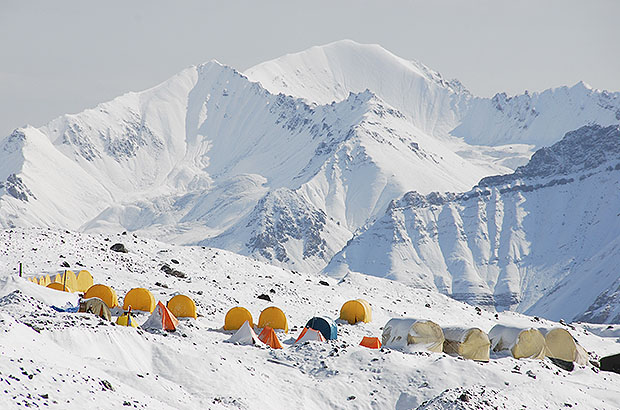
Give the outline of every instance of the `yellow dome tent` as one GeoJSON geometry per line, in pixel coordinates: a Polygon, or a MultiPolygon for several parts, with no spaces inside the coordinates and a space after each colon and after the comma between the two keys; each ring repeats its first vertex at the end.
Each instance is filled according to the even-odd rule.
{"type": "Polygon", "coordinates": [[[66,270],[62,275],[61,283],[65,284],[65,285],[71,289],[77,290],[77,281],[76,276],[73,271],[69,270],[66,270]]]}
{"type": "Polygon", "coordinates": [[[56,290],[68,292],[72,292],[72,291],[67,285],[63,285],[62,283],[53,282],[46,286],[48,288],[56,290]]]}
{"type": "Polygon", "coordinates": [[[97,297],[104,301],[109,308],[119,306],[117,296],[114,290],[108,286],[101,284],[97,284],[92,286],[88,289],[84,295],[85,300],[86,299],[94,297],[97,297]]]}
{"type": "Polygon", "coordinates": [[[588,353],[575,340],[567,330],[560,328],[556,328],[549,330],[541,330],[545,337],[546,350],[544,355],[547,357],[559,359],[570,362],[574,362],[580,365],[586,365],[588,362],[588,353]]]}
{"type": "Polygon", "coordinates": [[[197,318],[196,307],[195,302],[189,297],[185,295],[176,295],[167,302],[167,307],[173,314],[176,318],[183,317],[191,317],[195,319],[197,318]]]}
{"type": "Polygon", "coordinates": [[[357,299],[345,302],[341,308],[340,315],[340,319],[347,321],[350,324],[355,324],[359,322],[367,323],[372,321],[372,310],[369,303],[363,299],[357,299]]]}
{"type": "Polygon", "coordinates": [[[509,350],[514,358],[523,358],[544,359],[545,355],[545,339],[539,330],[532,328],[526,329],[515,327],[511,327],[497,324],[487,333],[491,342],[491,347],[494,352],[498,352],[504,350],[509,350]]]}
{"type": "Polygon", "coordinates": [[[445,339],[443,347],[443,352],[449,354],[455,354],[466,359],[478,361],[488,362],[490,357],[490,341],[487,334],[478,328],[444,327],[442,329],[445,339]]]}
{"type": "Polygon", "coordinates": [[[77,290],[80,292],[86,292],[94,283],[93,278],[89,271],[85,270],[81,270],[78,274],[76,280],[77,278],[77,290]]]}
{"type": "Polygon", "coordinates": [[[274,329],[283,329],[287,334],[289,329],[286,317],[282,310],[274,306],[266,308],[262,311],[259,317],[259,322],[258,327],[261,328],[270,327],[274,329]]]}
{"type": "Polygon", "coordinates": [[[382,345],[389,348],[417,350],[425,350],[440,353],[443,351],[443,346],[445,338],[441,327],[435,323],[429,320],[420,320],[408,318],[394,318],[389,320],[383,329],[382,338],[382,345]]]}
{"type": "Polygon", "coordinates": [[[151,313],[155,309],[156,303],[155,299],[151,292],[144,288],[134,288],[129,291],[126,295],[124,299],[123,307],[124,311],[129,309],[142,311],[151,313]]]}
{"type": "Polygon", "coordinates": [[[247,309],[243,307],[238,306],[230,309],[226,314],[225,319],[224,330],[237,330],[248,320],[250,327],[253,327],[254,325],[253,319],[251,313],[247,309]]]}

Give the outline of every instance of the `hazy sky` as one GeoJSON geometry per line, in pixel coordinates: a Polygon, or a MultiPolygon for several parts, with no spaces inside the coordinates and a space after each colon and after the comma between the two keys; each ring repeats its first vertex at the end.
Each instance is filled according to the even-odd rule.
{"type": "Polygon", "coordinates": [[[39,126],[61,114],[77,112],[126,92],[149,88],[188,66],[215,59],[241,71],[260,62],[313,46],[347,38],[363,43],[376,43],[404,58],[418,60],[450,78],[457,78],[476,95],[488,96],[503,90],[511,94],[573,84],[582,80],[597,88],[620,91],[620,0],[545,1],[541,0],[481,1],[450,0],[398,1],[343,1],[335,0],[277,1],[194,0],[48,1],[0,0],[0,135],[6,135],[14,128],[28,123],[39,126]]]}

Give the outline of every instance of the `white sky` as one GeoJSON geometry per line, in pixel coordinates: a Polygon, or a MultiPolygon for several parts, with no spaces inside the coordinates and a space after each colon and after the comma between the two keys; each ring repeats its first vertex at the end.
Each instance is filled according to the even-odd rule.
{"type": "Polygon", "coordinates": [[[0,135],[6,135],[14,128],[28,123],[39,126],[61,114],[80,111],[128,91],[150,88],[188,66],[215,59],[241,71],[260,62],[288,53],[346,38],[363,43],[376,43],[404,58],[417,60],[451,78],[457,78],[476,95],[489,96],[502,91],[512,94],[572,84],[582,80],[594,87],[620,91],[620,0],[513,0],[509,1],[489,0],[362,1],[336,0],[277,1],[199,0],[159,1],[155,0],[49,1],[0,0],[0,135]]]}

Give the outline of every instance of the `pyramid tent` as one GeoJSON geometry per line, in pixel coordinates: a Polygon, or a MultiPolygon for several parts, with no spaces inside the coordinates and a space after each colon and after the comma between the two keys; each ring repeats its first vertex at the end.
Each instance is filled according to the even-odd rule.
{"type": "Polygon", "coordinates": [[[249,322],[251,328],[254,324],[253,319],[251,313],[245,308],[238,306],[230,309],[227,313],[225,319],[224,330],[237,330],[243,325],[245,321],[249,322]]]}
{"type": "Polygon", "coordinates": [[[132,288],[126,295],[123,301],[123,309],[126,310],[131,309],[150,313],[154,310],[156,305],[154,297],[150,291],[144,288],[132,288]]]}
{"type": "Polygon", "coordinates": [[[381,348],[382,345],[380,340],[376,337],[367,337],[365,335],[360,343],[360,346],[363,346],[372,349],[377,349],[381,348]]]}
{"type": "Polygon", "coordinates": [[[53,282],[46,286],[46,287],[51,289],[68,292],[72,292],[72,290],[67,286],[57,282],[53,282]]]}
{"type": "Polygon", "coordinates": [[[178,319],[173,315],[167,307],[160,302],[158,302],[154,310],[150,316],[146,321],[141,327],[144,329],[154,329],[170,331],[175,331],[179,323],[178,319]]]}
{"type": "Polygon", "coordinates": [[[263,330],[258,336],[259,340],[266,344],[272,348],[281,350],[282,346],[273,328],[266,326],[263,330]]]}
{"type": "Polygon", "coordinates": [[[76,280],[77,278],[77,291],[82,292],[86,292],[94,283],[93,278],[89,271],[85,270],[81,270],[78,274],[76,280]]]}
{"type": "Polygon", "coordinates": [[[107,305],[100,299],[95,297],[96,298],[81,299],[79,303],[79,312],[82,312],[94,314],[106,320],[111,321],[111,313],[107,305]]]}
{"type": "Polygon", "coordinates": [[[97,297],[104,301],[109,308],[113,308],[119,306],[117,297],[116,293],[113,289],[106,285],[101,284],[97,284],[92,286],[85,292],[84,297],[86,299],[93,297],[97,297]]]}
{"type": "Polygon", "coordinates": [[[326,340],[322,333],[320,331],[306,327],[305,327],[299,336],[293,344],[303,343],[307,341],[316,341],[325,342],[326,340]]]}
{"type": "Polygon", "coordinates": [[[495,352],[509,350],[514,358],[523,358],[544,359],[545,355],[545,338],[539,330],[532,328],[527,329],[507,326],[497,324],[491,329],[488,334],[491,344],[491,349],[495,352]]]}
{"type": "Polygon", "coordinates": [[[196,319],[197,317],[196,307],[195,303],[193,299],[185,295],[179,294],[170,299],[167,304],[168,309],[178,318],[181,317],[190,317],[196,319]]]}
{"type": "Polygon", "coordinates": [[[306,323],[306,327],[309,328],[320,331],[326,340],[337,340],[337,327],[334,321],[328,318],[324,317],[313,317],[306,323]]]}
{"type": "Polygon", "coordinates": [[[345,302],[341,308],[340,315],[340,319],[346,321],[350,324],[355,324],[359,322],[367,323],[372,321],[372,310],[369,303],[363,299],[357,299],[345,302]]]}
{"type": "Polygon", "coordinates": [[[258,327],[261,328],[270,327],[274,329],[283,329],[287,334],[289,329],[288,326],[287,319],[283,311],[277,307],[272,306],[267,308],[262,311],[259,317],[259,322],[258,327]]]}
{"type": "Polygon", "coordinates": [[[441,353],[443,350],[444,337],[442,329],[435,323],[429,320],[406,319],[392,318],[384,327],[382,337],[382,345],[386,347],[392,348],[412,350],[424,350],[441,353]]]}
{"type": "Polygon", "coordinates": [[[41,277],[44,279],[44,286],[46,286],[50,284],[51,283],[52,283],[49,275],[45,275],[41,277]]]}
{"type": "Polygon", "coordinates": [[[116,323],[118,325],[123,326],[134,327],[138,327],[138,325],[135,319],[131,314],[131,312],[127,312],[117,318],[116,323]]]}
{"type": "Polygon", "coordinates": [[[443,349],[444,353],[457,355],[466,359],[478,361],[488,362],[490,355],[490,341],[488,335],[480,329],[476,328],[449,327],[442,328],[445,339],[443,349]]]}
{"type": "Polygon", "coordinates": [[[42,286],[47,286],[48,283],[45,282],[45,276],[40,276],[37,281],[36,283],[37,283],[42,286]]]}
{"type": "Polygon", "coordinates": [[[63,280],[63,276],[59,273],[58,273],[54,276],[54,280],[51,282],[62,283],[63,280]]]}
{"type": "Polygon", "coordinates": [[[258,344],[259,342],[258,337],[250,325],[248,320],[227,340],[227,342],[239,344],[243,345],[258,344]]]}
{"type": "Polygon", "coordinates": [[[545,355],[547,357],[563,360],[569,362],[574,362],[581,365],[586,365],[588,362],[588,354],[575,340],[567,330],[560,328],[554,328],[552,329],[541,329],[541,333],[544,335],[546,348],[545,355]]]}

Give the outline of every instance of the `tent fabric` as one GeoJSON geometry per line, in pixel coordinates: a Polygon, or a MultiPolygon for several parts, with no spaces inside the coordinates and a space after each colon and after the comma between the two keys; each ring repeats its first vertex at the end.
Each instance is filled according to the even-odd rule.
{"type": "Polygon", "coordinates": [[[46,286],[48,288],[56,290],[68,292],[72,292],[68,285],[63,285],[62,283],[54,282],[46,286]]]}
{"type": "Polygon", "coordinates": [[[118,317],[116,321],[116,324],[121,326],[134,327],[138,327],[138,325],[135,319],[129,312],[118,317]]]}
{"type": "Polygon", "coordinates": [[[37,282],[34,283],[37,283],[42,286],[47,286],[47,283],[45,281],[45,276],[42,276],[38,278],[37,282]]]}
{"type": "Polygon", "coordinates": [[[193,299],[185,295],[180,295],[175,296],[168,301],[167,306],[168,308],[177,318],[182,317],[190,317],[196,319],[197,317],[196,307],[195,303],[193,299]]]}
{"type": "Polygon", "coordinates": [[[77,291],[77,282],[75,274],[71,270],[67,270],[62,274],[61,279],[61,283],[65,284],[66,286],[74,291],[77,291]]]}
{"type": "Polygon", "coordinates": [[[491,349],[495,352],[509,350],[514,358],[521,358],[544,359],[545,355],[545,339],[541,332],[537,329],[532,328],[526,329],[501,325],[497,324],[491,329],[488,334],[491,344],[491,349]]]}
{"type": "Polygon", "coordinates": [[[259,344],[259,340],[258,337],[252,328],[248,320],[226,341],[228,342],[243,345],[259,344]]]}
{"type": "Polygon", "coordinates": [[[337,327],[334,321],[328,318],[324,317],[313,317],[307,322],[305,327],[320,331],[326,340],[337,340],[337,327]]]}
{"type": "Polygon", "coordinates": [[[86,292],[94,283],[93,278],[89,271],[85,270],[82,270],[78,272],[76,280],[77,280],[77,291],[82,292],[86,292]]]}
{"type": "Polygon", "coordinates": [[[132,288],[126,295],[123,301],[123,309],[126,310],[130,309],[135,310],[152,313],[155,308],[156,304],[155,299],[151,292],[144,288],[132,288]]]}
{"type": "Polygon", "coordinates": [[[325,342],[326,340],[322,333],[320,331],[306,327],[305,327],[299,336],[293,344],[303,343],[307,341],[316,341],[325,342]]]}
{"type": "Polygon", "coordinates": [[[46,286],[50,284],[51,283],[52,283],[49,275],[45,275],[41,277],[44,279],[44,286],[46,286]]]}
{"type": "Polygon", "coordinates": [[[79,312],[91,313],[109,321],[112,321],[111,313],[107,305],[101,299],[94,297],[95,298],[84,299],[80,300],[79,307],[79,312]]]}
{"type": "Polygon", "coordinates": [[[62,275],[59,273],[57,273],[54,277],[54,278],[53,282],[60,283],[62,283],[63,279],[62,275]]]}
{"type": "Polygon", "coordinates": [[[154,329],[170,331],[175,331],[178,326],[179,322],[178,320],[162,302],[158,302],[154,310],[150,316],[147,320],[141,327],[144,329],[154,329]]]}
{"type": "Polygon", "coordinates": [[[441,327],[435,323],[429,320],[422,320],[406,318],[393,318],[388,321],[383,330],[382,339],[382,345],[386,347],[393,348],[411,350],[425,350],[439,353],[443,351],[444,336],[441,327]]]}
{"type": "Polygon", "coordinates": [[[355,324],[359,322],[367,323],[372,321],[372,310],[369,303],[363,299],[357,299],[355,300],[350,300],[344,303],[341,308],[340,315],[340,319],[347,321],[350,324],[355,324]]]}
{"type": "Polygon", "coordinates": [[[570,362],[574,362],[581,365],[586,365],[588,361],[588,357],[587,352],[583,353],[585,350],[579,346],[571,334],[567,330],[560,328],[555,328],[551,329],[539,329],[545,338],[545,343],[546,347],[544,356],[570,362]]]}
{"type": "Polygon", "coordinates": [[[365,335],[360,343],[360,346],[366,347],[372,349],[377,349],[381,348],[382,345],[380,340],[376,337],[367,337],[365,335]]]}
{"type": "Polygon", "coordinates": [[[115,291],[110,287],[106,285],[101,284],[97,284],[92,286],[85,292],[84,297],[86,299],[94,297],[97,297],[104,301],[110,309],[119,306],[118,299],[115,291]]]}
{"type": "Polygon", "coordinates": [[[266,344],[272,348],[281,350],[282,346],[273,328],[266,326],[258,336],[259,340],[266,344]]]}
{"type": "Polygon", "coordinates": [[[258,327],[261,328],[270,327],[274,329],[283,329],[287,334],[289,330],[288,326],[287,319],[283,311],[277,307],[272,306],[267,308],[262,311],[259,317],[259,322],[258,327]]]}
{"type": "Polygon", "coordinates": [[[599,360],[600,368],[601,370],[606,371],[618,373],[620,374],[620,354],[613,355],[604,357],[599,360]]]}
{"type": "Polygon", "coordinates": [[[445,339],[443,348],[443,352],[449,354],[455,354],[463,358],[477,361],[488,362],[490,357],[490,341],[488,335],[479,328],[445,327],[442,329],[445,339]]]}
{"type": "Polygon", "coordinates": [[[238,306],[230,309],[226,314],[225,319],[224,330],[237,330],[248,320],[250,327],[253,327],[254,325],[253,319],[251,313],[245,308],[238,306]]]}

